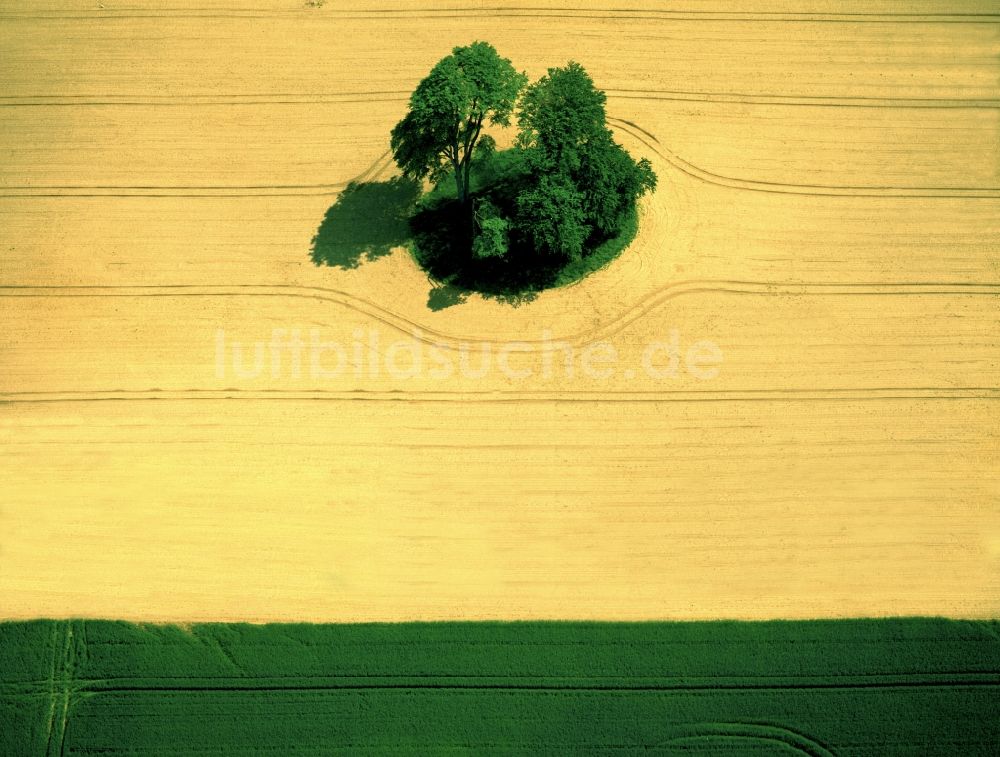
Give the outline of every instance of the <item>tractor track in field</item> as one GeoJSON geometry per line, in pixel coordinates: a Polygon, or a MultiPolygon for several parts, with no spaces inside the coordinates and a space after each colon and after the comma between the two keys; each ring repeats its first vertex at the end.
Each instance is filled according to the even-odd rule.
{"type": "Polygon", "coordinates": [[[65,391],[0,393],[0,405],[60,403],[128,402],[253,401],[379,402],[436,403],[447,402],[499,404],[508,403],[609,403],[720,402],[839,402],[932,400],[939,401],[979,401],[1000,399],[1000,388],[937,387],[933,388],[868,389],[673,391],[656,392],[614,391],[604,392],[572,391],[551,392],[513,391],[484,391],[480,393],[457,391],[284,390],[253,390],[229,389],[65,391]]]}
{"type": "Polygon", "coordinates": [[[63,20],[103,22],[116,20],[173,18],[178,19],[267,19],[284,18],[315,22],[336,22],[344,20],[385,20],[408,19],[431,20],[482,18],[570,19],[575,18],[626,21],[664,21],[788,23],[887,24],[995,24],[1000,22],[1000,15],[987,13],[947,13],[807,12],[753,11],[741,12],[686,9],[632,8],[612,6],[606,8],[544,7],[526,5],[518,7],[493,7],[471,6],[466,8],[430,9],[398,9],[304,8],[284,10],[248,7],[230,10],[193,7],[146,11],[134,8],[94,8],[88,12],[77,9],[28,13],[20,12],[0,13],[0,19],[17,20],[63,20]]]}
{"type": "Polygon", "coordinates": [[[75,658],[73,636],[73,621],[66,621],[61,624],[53,626],[53,638],[52,673],[48,681],[49,690],[41,694],[50,697],[50,705],[47,723],[45,753],[49,757],[57,757],[64,753],[66,730],[70,711],[71,697],[76,688],[74,677],[75,658]],[[60,647],[60,627],[62,631],[60,647]]]}
{"type": "MultiPolygon", "coordinates": [[[[35,107],[136,107],[264,106],[351,104],[389,102],[405,103],[410,95],[409,89],[348,92],[214,94],[131,95],[118,93],[96,94],[0,95],[0,108],[35,107]]],[[[628,89],[604,88],[604,92],[611,100],[699,102],[750,105],[775,105],[811,107],[845,107],[899,109],[1000,109],[1000,99],[965,98],[845,96],[723,92],[642,88],[628,89]]]]}
{"type": "MultiPolygon", "coordinates": [[[[786,195],[803,195],[829,197],[850,197],[940,199],[1000,199],[1000,187],[945,187],[923,186],[801,184],[758,180],[722,175],[702,168],[671,151],[651,132],[633,121],[609,116],[607,120],[611,127],[634,138],[676,170],[703,183],[739,190],[786,195]]],[[[280,196],[335,196],[350,184],[373,180],[382,176],[393,164],[391,153],[385,150],[369,167],[353,178],[341,182],[306,184],[205,185],[43,185],[29,186],[5,185],[0,188],[0,198],[135,197],[257,197],[280,196]]]]}
{"type": "MultiPolygon", "coordinates": [[[[412,318],[341,290],[330,288],[293,285],[234,284],[230,285],[176,285],[109,286],[93,285],[41,286],[17,285],[0,286],[0,297],[136,298],[141,297],[267,297],[308,299],[338,305],[374,320],[422,343],[444,348],[456,349],[467,348],[470,342],[498,347],[508,344],[509,340],[448,333],[428,326],[412,318]]],[[[541,353],[561,349],[553,340],[579,345],[614,336],[631,324],[673,299],[694,294],[715,293],[754,296],[876,296],[891,297],[914,296],[1000,296],[1000,284],[963,282],[939,283],[886,283],[828,284],[814,283],[780,284],[764,282],[709,280],[677,281],[661,286],[639,299],[616,316],[592,328],[570,334],[553,335],[550,339],[517,339],[526,352],[541,353]]]]}
{"type": "MultiPolygon", "coordinates": [[[[485,677],[490,682],[446,682],[443,676],[429,676],[434,682],[418,683],[413,680],[419,676],[383,676],[395,680],[374,682],[366,680],[378,676],[354,676],[343,683],[326,678],[323,683],[303,683],[297,678],[295,683],[281,684],[268,679],[269,683],[255,685],[253,678],[198,679],[211,682],[185,685],[175,682],[156,684],[140,679],[144,683],[128,684],[117,678],[113,685],[103,685],[103,679],[76,679],[73,691],[88,695],[149,692],[212,693],[235,692],[304,692],[390,690],[589,692],[605,691],[646,693],[669,692],[712,692],[822,690],[849,690],[1000,687],[1000,672],[984,672],[975,677],[948,679],[918,679],[923,673],[912,674],[918,680],[905,680],[910,674],[895,674],[892,681],[861,680],[861,675],[852,681],[825,681],[820,677],[805,681],[777,683],[744,682],[710,683],[627,683],[619,676],[614,683],[603,684],[590,679],[590,683],[499,683],[496,676],[485,677]]],[[[7,685],[4,690],[7,695],[23,693],[33,695],[39,693],[30,683],[7,685]]],[[[545,678],[526,675],[529,680],[545,678]]],[[[67,714],[64,706],[61,717],[67,714]]],[[[467,680],[478,676],[465,676],[467,680]]]]}

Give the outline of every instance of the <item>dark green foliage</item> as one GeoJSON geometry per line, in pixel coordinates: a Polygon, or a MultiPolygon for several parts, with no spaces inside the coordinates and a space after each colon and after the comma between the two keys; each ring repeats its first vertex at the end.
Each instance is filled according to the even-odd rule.
{"type": "Polygon", "coordinates": [[[520,131],[516,148],[476,162],[471,174],[480,178],[467,184],[478,208],[471,241],[461,225],[461,190],[455,191],[456,205],[442,204],[449,195],[442,179],[414,221],[416,258],[435,279],[491,296],[513,297],[515,302],[550,286],[567,283],[607,263],[607,251],[625,248],[614,239],[634,236],[637,199],[655,186],[657,180],[647,159],[637,163],[614,139],[606,123],[605,97],[579,64],[572,62],[564,68],[554,68],[525,91],[518,112],[520,131]],[[602,254],[592,262],[584,262],[599,249],[602,254]]]}
{"type": "Polygon", "coordinates": [[[582,152],[580,166],[575,173],[575,182],[584,195],[583,206],[586,217],[598,235],[604,238],[609,238],[619,233],[623,221],[635,206],[637,199],[656,187],[656,178],[648,158],[635,162],[621,145],[614,142],[610,130],[582,152]]]}
{"type": "Polygon", "coordinates": [[[516,71],[509,60],[500,57],[495,48],[485,42],[475,42],[467,47],[456,47],[451,55],[441,60],[419,84],[411,96],[407,114],[391,131],[391,147],[396,162],[404,175],[417,179],[428,177],[437,182],[451,171],[454,178],[459,202],[467,203],[471,165],[477,146],[484,152],[492,151],[494,144],[492,138],[481,134],[485,124],[508,126],[519,94],[528,79],[516,71]]]}
{"type": "Polygon", "coordinates": [[[397,177],[384,182],[352,183],[339,195],[335,204],[329,208],[312,242],[311,258],[314,263],[348,269],[357,268],[364,260],[373,260],[388,254],[392,249],[406,244],[410,237],[408,218],[420,193],[419,183],[411,179],[397,177]]]}
{"type": "Polygon", "coordinates": [[[618,257],[633,241],[638,231],[638,209],[633,207],[621,222],[617,235],[611,237],[595,247],[584,257],[569,262],[561,268],[551,286],[556,287],[564,286],[574,283],[596,271],[606,266],[618,257]]]}
{"type": "MultiPolygon", "coordinates": [[[[633,240],[637,229],[637,210],[634,205],[622,221],[615,236],[599,241],[599,235],[590,234],[584,254],[567,259],[564,250],[543,248],[540,252],[527,229],[510,225],[506,254],[484,257],[476,255],[461,243],[457,225],[462,216],[449,182],[445,181],[422,199],[412,220],[413,242],[410,249],[418,263],[435,281],[447,283],[450,292],[474,292],[515,306],[531,300],[542,290],[571,283],[608,264],[633,240]]],[[[524,190],[532,181],[525,153],[520,150],[507,150],[477,163],[472,176],[473,197],[479,202],[486,200],[504,217],[509,219],[517,216],[517,203],[524,190]]],[[[429,306],[438,309],[459,303],[434,289],[429,306]]]]}
{"type": "Polygon", "coordinates": [[[590,236],[591,228],[588,224],[584,204],[584,193],[572,183],[570,177],[557,173],[541,175],[518,194],[514,223],[536,253],[558,257],[568,261],[577,260],[583,256],[585,244],[590,236]]]}
{"type": "MultiPolygon", "coordinates": [[[[462,213],[450,183],[445,181],[423,199],[411,222],[413,233],[412,252],[419,265],[436,281],[447,285],[450,291],[474,292],[515,306],[530,300],[554,282],[564,261],[550,256],[538,255],[517,230],[507,225],[507,250],[501,255],[481,255],[465,244],[461,236],[462,213]]],[[[476,163],[472,178],[473,196],[475,204],[488,207],[488,213],[506,220],[513,216],[518,192],[525,182],[528,169],[521,151],[508,149],[476,163]]],[[[434,310],[456,304],[452,298],[433,296],[429,304],[434,310]]]]}
{"type": "Polygon", "coordinates": [[[591,145],[606,132],[605,94],[596,88],[592,80],[580,64],[571,61],[565,68],[550,68],[548,73],[525,90],[518,111],[519,134],[518,144],[531,158],[533,171],[571,175],[580,168],[584,155],[591,145]]]}
{"type": "Polygon", "coordinates": [[[439,311],[462,303],[467,299],[468,293],[466,290],[446,284],[443,284],[433,287],[429,293],[427,307],[433,311],[439,311]]]}
{"type": "Polygon", "coordinates": [[[415,259],[433,280],[442,284],[433,291],[429,305],[434,309],[440,309],[462,301],[454,296],[442,297],[446,293],[436,291],[447,287],[447,294],[476,292],[486,297],[516,305],[531,299],[554,280],[559,266],[554,260],[547,262],[532,254],[527,254],[524,245],[512,244],[504,255],[479,256],[461,240],[461,213],[456,199],[438,203],[417,213],[412,220],[413,236],[412,252],[415,259]]]}
{"type": "Polygon", "coordinates": [[[616,143],[606,122],[605,97],[579,63],[571,62],[566,67],[549,69],[548,74],[526,89],[518,114],[520,129],[518,144],[525,152],[533,171],[534,184],[524,190],[524,200],[516,224],[527,230],[535,241],[537,250],[556,250],[570,260],[575,260],[599,243],[616,235],[640,196],[655,188],[656,179],[648,159],[636,163],[622,146],[616,143]]]}
{"type": "Polygon", "coordinates": [[[427,304],[435,310],[461,303],[471,291],[515,305],[531,300],[543,289],[572,282],[607,264],[635,237],[638,199],[657,185],[649,160],[635,161],[615,140],[606,122],[605,97],[578,62],[554,69],[526,89],[518,110],[520,130],[516,148],[497,153],[493,138],[481,132],[486,124],[508,126],[526,79],[488,43],[476,42],[441,60],[413,92],[406,116],[392,129],[392,155],[408,180],[351,186],[330,210],[314,242],[312,259],[317,263],[350,268],[408,242],[414,257],[436,283],[427,304]],[[416,197],[416,179],[430,178],[435,186],[418,202],[407,231],[401,220],[416,197]]]}
{"type": "Polygon", "coordinates": [[[475,221],[476,225],[476,233],[473,243],[473,254],[479,258],[485,258],[503,256],[508,252],[510,241],[510,221],[503,217],[496,205],[486,197],[476,203],[475,221]]]}
{"type": "MultiPolygon", "coordinates": [[[[504,195],[498,201],[508,204],[512,203],[518,189],[522,185],[530,171],[523,151],[512,149],[494,152],[485,156],[478,156],[472,163],[470,174],[470,194],[475,197],[504,195]]],[[[456,189],[449,176],[440,181],[421,197],[418,206],[418,211],[432,208],[443,202],[454,202],[457,198],[456,189]]]]}
{"type": "Polygon", "coordinates": [[[742,623],[440,623],[333,625],[198,625],[188,628],[88,621],[0,624],[0,754],[367,754],[785,754],[832,755],[993,755],[1000,736],[996,705],[1000,686],[1000,623],[931,619],[742,623]]]}

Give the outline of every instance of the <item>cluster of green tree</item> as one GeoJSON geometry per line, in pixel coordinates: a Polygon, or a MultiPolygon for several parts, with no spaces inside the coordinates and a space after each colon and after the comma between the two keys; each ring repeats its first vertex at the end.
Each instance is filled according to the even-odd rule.
{"type": "Polygon", "coordinates": [[[519,266],[539,264],[550,274],[557,266],[577,262],[620,234],[634,216],[636,200],[656,186],[656,177],[648,160],[635,161],[614,139],[606,121],[605,96],[580,64],[572,62],[562,68],[554,68],[530,86],[527,78],[487,42],[475,42],[442,59],[412,93],[407,114],[392,130],[391,143],[394,159],[406,177],[439,183],[454,181],[454,200],[423,221],[423,226],[447,226],[448,256],[453,268],[456,260],[516,262],[519,266]],[[504,154],[502,162],[508,168],[483,186],[473,187],[474,168],[497,158],[495,139],[483,131],[487,127],[510,127],[515,115],[519,126],[515,146],[504,154]]]}

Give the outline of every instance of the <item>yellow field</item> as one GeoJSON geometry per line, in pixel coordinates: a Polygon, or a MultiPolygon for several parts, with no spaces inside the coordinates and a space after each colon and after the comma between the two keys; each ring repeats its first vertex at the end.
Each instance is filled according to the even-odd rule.
{"type": "Polygon", "coordinates": [[[302,3],[147,2],[70,4],[46,0],[0,5],[0,618],[92,616],[148,620],[368,620],[514,618],[737,618],[911,615],[996,616],[1000,610],[1000,17],[988,2],[740,2],[730,12],[704,0],[623,9],[592,2],[302,3]],[[534,77],[573,58],[606,90],[615,135],[633,154],[652,160],[660,188],[643,202],[639,237],[619,260],[581,282],[516,308],[476,297],[438,312],[427,308],[431,284],[404,249],[349,271],[312,265],[309,243],[348,180],[392,176],[387,137],[415,83],[453,46],[484,38],[534,77]],[[496,351],[520,342],[504,359],[529,376],[434,374],[426,364],[406,376],[369,364],[399,339],[407,352],[456,359],[470,345],[496,351]],[[723,356],[712,377],[667,374],[664,348],[646,370],[650,344],[677,338],[682,358],[695,342],[713,342],[723,356]],[[285,344],[272,355],[274,332],[346,345],[346,370],[327,376],[285,344]],[[563,371],[564,355],[598,343],[618,353],[612,376],[563,371]],[[246,366],[258,341],[265,357],[259,376],[240,376],[232,364],[232,345],[242,345],[246,366]]]}

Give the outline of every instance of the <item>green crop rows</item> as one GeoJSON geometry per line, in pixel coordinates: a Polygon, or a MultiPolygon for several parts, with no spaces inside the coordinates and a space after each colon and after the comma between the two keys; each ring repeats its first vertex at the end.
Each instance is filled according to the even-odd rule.
{"type": "Polygon", "coordinates": [[[104,754],[419,755],[457,754],[995,755],[1000,739],[1000,623],[907,619],[754,623],[477,623],[329,625],[198,625],[188,628],[91,621],[0,623],[0,755],[104,754]]]}

